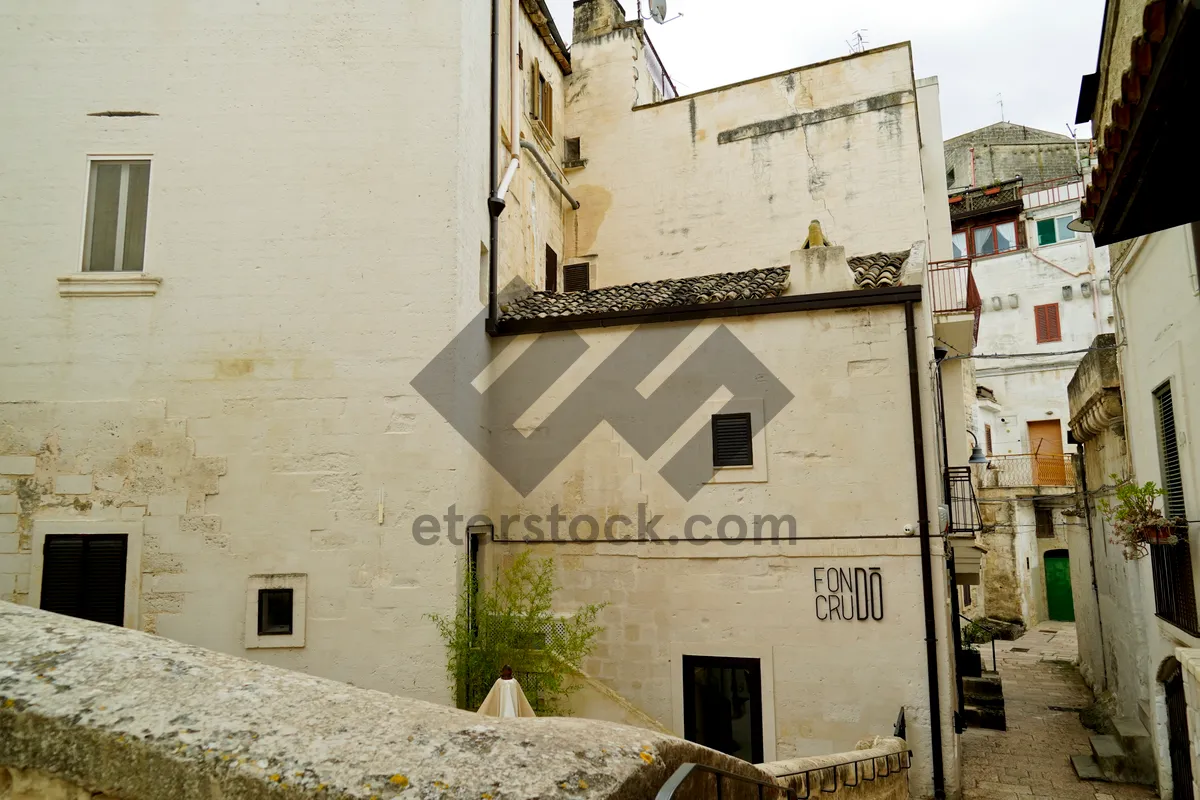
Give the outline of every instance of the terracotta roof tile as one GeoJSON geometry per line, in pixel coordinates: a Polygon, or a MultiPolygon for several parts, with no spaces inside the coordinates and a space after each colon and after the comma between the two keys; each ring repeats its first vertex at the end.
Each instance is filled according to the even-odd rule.
{"type": "MultiPolygon", "coordinates": [[[[500,317],[501,321],[575,317],[585,315],[675,307],[683,307],[748,299],[762,299],[782,296],[790,285],[790,266],[776,267],[605,287],[583,292],[532,292],[502,304],[500,317]]],[[[847,259],[857,288],[866,289],[900,285],[909,251],[881,253],[847,259]]]]}
{"type": "Polygon", "coordinates": [[[848,262],[858,288],[867,289],[901,285],[902,275],[909,256],[909,250],[892,253],[879,253],[848,258],[848,262]]]}

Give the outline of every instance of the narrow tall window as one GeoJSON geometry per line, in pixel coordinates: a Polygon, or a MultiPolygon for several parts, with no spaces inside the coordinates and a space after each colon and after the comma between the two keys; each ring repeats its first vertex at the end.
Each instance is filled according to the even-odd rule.
{"type": "Polygon", "coordinates": [[[87,216],[83,266],[84,271],[141,271],[143,266],[148,205],[150,161],[123,161],[93,160],[90,167],[87,216]]]}
{"type": "Polygon", "coordinates": [[[986,455],[991,456],[993,455],[992,427],[989,425],[985,425],[985,437],[986,455]]]}
{"type": "Polygon", "coordinates": [[[47,611],[119,626],[123,625],[127,550],[127,535],[48,535],[44,543],[40,607],[47,611]]]}
{"type": "Polygon", "coordinates": [[[530,116],[534,119],[540,120],[547,134],[553,134],[553,89],[552,85],[541,72],[539,62],[535,59],[533,63],[530,116]]]}
{"type": "Polygon", "coordinates": [[[1049,509],[1035,509],[1035,520],[1036,538],[1054,538],[1054,533],[1053,512],[1049,509]]]}
{"type": "Polygon", "coordinates": [[[1038,343],[1058,342],[1062,340],[1059,315],[1059,307],[1057,303],[1050,304],[1040,305],[1034,307],[1036,334],[1038,343]]]}
{"type": "Polygon", "coordinates": [[[753,460],[751,414],[746,413],[712,415],[713,467],[744,466],[753,466],[753,460]]]}
{"type": "Polygon", "coordinates": [[[1166,517],[1186,519],[1187,515],[1184,499],[1182,474],[1180,456],[1178,445],[1171,386],[1168,381],[1154,392],[1155,407],[1162,479],[1162,487],[1166,494],[1164,498],[1164,512],[1166,517]]]}
{"type": "Polygon", "coordinates": [[[556,252],[548,245],[546,246],[545,269],[545,290],[548,292],[557,292],[558,264],[558,257],[556,252]]]}

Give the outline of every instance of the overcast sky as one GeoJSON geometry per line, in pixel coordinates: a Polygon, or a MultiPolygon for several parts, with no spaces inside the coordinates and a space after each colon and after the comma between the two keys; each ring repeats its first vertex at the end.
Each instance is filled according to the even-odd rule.
{"type": "MultiPolygon", "coordinates": [[[[668,0],[669,16],[684,15],[664,25],[647,22],[651,37],[681,95],[848,54],[853,31],[863,29],[868,48],[909,40],[912,44],[917,77],[939,76],[943,125],[946,139],[1001,120],[999,96],[1003,97],[1004,120],[1065,134],[1074,120],[1080,77],[1095,70],[1104,0],[831,0],[668,0]]],[[[572,0],[546,0],[562,35],[570,41],[572,0]]],[[[636,13],[637,0],[621,0],[631,20],[636,13]]],[[[1090,135],[1086,124],[1079,132],[1081,138],[1090,135]]],[[[648,0],[643,0],[644,13],[648,13],[648,0]]]]}

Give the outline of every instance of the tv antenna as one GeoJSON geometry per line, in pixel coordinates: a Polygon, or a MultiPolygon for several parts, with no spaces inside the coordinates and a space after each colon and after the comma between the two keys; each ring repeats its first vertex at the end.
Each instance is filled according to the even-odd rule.
{"type": "Polygon", "coordinates": [[[868,29],[858,29],[852,32],[852,37],[846,42],[852,54],[856,54],[864,52],[868,43],[865,34],[868,29]]]}
{"type": "Polygon", "coordinates": [[[638,0],[638,17],[643,20],[650,19],[661,25],[679,18],[683,16],[682,12],[672,17],[667,19],[667,4],[666,0],[649,0],[650,16],[643,16],[642,11],[642,0],[638,0]]]}
{"type": "Polygon", "coordinates": [[[1004,102],[1003,98],[1002,93],[997,93],[997,101],[999,105],[1000,109],[1000,113],[1001,121],[1006,121],[1004,109],[1004,102]]]}

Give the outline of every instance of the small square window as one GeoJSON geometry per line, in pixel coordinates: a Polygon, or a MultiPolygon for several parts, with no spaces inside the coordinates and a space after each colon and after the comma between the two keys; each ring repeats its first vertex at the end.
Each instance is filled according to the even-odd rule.
{"type": "Polygon", "coordinates": [[[563,287],[564,291],[569,292],[588,291],[590,288],[590,267],[588,263],[580,263],[576,264],[563,265],[563,287]]]}
{"type": "Polygon", "coordinates": [[[293,635],[293,588],[276,588],[274,589],[260,589],[258,593],[258,636],[293,635]]]}
{"type": "Polygon", "coordinates": [[[752,427],[750,413],[737,413],[735,414],[717,414],[712,416],[713,467],[753,466],[752,427]]]}

